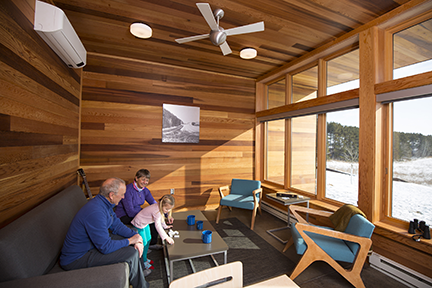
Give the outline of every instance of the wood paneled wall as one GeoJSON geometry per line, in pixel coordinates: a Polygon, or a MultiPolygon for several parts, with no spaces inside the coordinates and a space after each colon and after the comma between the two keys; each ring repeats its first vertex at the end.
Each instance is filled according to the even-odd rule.
{"type": "Polygon", "coordinates": [[[78,167],[80,84],[80,70],[69,69],[38,35],[33,29],[34,1],[13,1],[5,0],[0,2],[0,197],[0,227],[4,226],[69,185],[76,183],[76,171],[78,167]]]}
{"type": "Polygon", "coordinates": [[[175,188],[176,208],[201,207],[218,203],[219,199],[217,187],[229,184],[232,178],[252,179],[254,163],[255,81],[251,79],[172,66],[90,53],[83,75],[81,150],[81,165],[86,173],[92,193],[96,194],[102,181],[108,177],[117,176],[130,183],[137,170],[144,168],[150,170],[151,174],[149,188],[156,199],[169,192],[171,188],[175,188]],[[162,143],[161,139],[162,123],[162,107],[163,103],[200,107],[200,139],[198,144],[162,143]]]}

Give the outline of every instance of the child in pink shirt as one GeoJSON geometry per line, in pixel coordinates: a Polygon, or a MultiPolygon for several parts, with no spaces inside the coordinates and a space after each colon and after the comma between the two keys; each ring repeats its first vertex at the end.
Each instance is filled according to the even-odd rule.
{"type": "Polygon", "coordinates": [[[168,219],[172,219],[172,210],[175,204],[175,200],[173,196],[169,194],[162,196],[159,202],[146,207],[139,212],[130,223],[137,228],[138,232],[141,236],[143,240],[144,249],[142,258],[144,262],[146,269],[154,269],[154,267],[150,264],[154,263],[151,260],[147,259],[147,254],[150,243],[151,238],[150,229],[148,224],[155,223],[156,230],[157,230],[162,240],[166,240],[168,244],[173,244],[174,240],[168,236],[164,229],[172,228],[172,225],[167,225],[166,222],[165,214],[168,214],[168,219]]]}

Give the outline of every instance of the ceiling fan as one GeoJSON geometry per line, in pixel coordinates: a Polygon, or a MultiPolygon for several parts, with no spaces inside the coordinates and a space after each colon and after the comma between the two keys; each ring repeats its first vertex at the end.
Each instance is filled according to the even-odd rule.
{"type": "Polygon", "coordinates": [[[232,53],[232,51],[226,41],[227,36],[243,34],[264,31],[264,22],[259,22],[252,24],[246,25],[224,30],[223,28],[219,26],[219,21],[224,15],[224,11],[221,9],[216,9],[212,12],[209,3],[195,3],[206,21],[211,29],[210,34],[205,34],[188,37],[183,38],[175,39],[176,42],[180,44],[201,39],[210,38],[210,40],[215,46],[219,46],[223,54],[226,55],[232,53]]]}

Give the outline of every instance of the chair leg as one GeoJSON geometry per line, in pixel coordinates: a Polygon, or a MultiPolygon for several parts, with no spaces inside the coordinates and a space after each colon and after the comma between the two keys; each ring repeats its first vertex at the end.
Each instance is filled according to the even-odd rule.
{"type": "Polygon", "coordinates": [[[252,231],[254,228],[256,213],[256,208],[255,208],[252,213],[251,229],[252,231]]]}
{"type": "MultiPolygon", "coordinates": [[[[311,264],[317,260],[311,255],[306,251],[293,271],[290,276],[290,279],[293,280],[301,273],[311,264]]],[[[309,248],[310,247],[306,248],[309,249],[309,248]]]]}
{"type": "Polygon", "coordinates": [[[293,238],[291,237],[285,246],[282,252],[285,252],[288,248],[294,244],[293,238]]]}
{"type": "Polygon", "coordinates": [[[221,204],[218,208],[217,216],[216,220],[216,224],[218,224],[220,218],[221,212],[223,206],[221,204]]]}

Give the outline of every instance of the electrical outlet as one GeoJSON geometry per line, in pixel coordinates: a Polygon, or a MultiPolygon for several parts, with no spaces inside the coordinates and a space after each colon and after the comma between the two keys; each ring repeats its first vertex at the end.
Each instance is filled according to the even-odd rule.
{"type": "Polygon", "coordinates": [[[175,189],[173,188],[171,188],[170,191],[171,194],[174,194],[175,189]]]}

